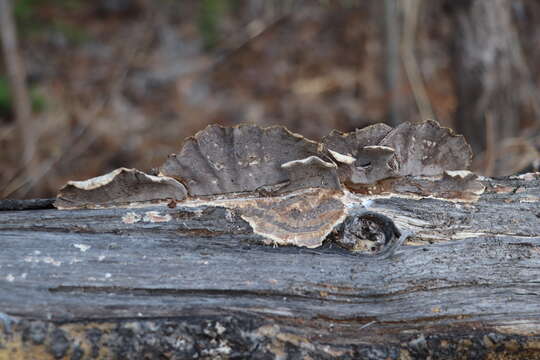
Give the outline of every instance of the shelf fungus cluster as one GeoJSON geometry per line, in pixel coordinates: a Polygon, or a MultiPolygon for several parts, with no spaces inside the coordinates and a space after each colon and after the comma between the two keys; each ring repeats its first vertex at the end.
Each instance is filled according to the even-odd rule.
{"type": "Polygon", "coordinates": [[[170,155],[155,175],[146,174],[138,170],[122,168],[105,175],[84,181],[71,181],[60,190],[55,205],[60,209],[115,207],[135,207],[164,202],[188,206],[212,205],[225,207],[235,211],[250,224],[254,232],[261,235],[267,244],[318,247],[328,237],[349,250],[375,255],[386,254],[404,240],[404,233],[400,232],[388,218],[361,208],[362,197],[383,195],[435,197],[456,201],[475,201],[484,188],[475,175],[467,171],[472,157],[470,148],[463,138],[433,121],[420,123],[405,123],[395,128],[380,123],[348,133],[332,132],[320,142],[311,141],[282,127],[262,127],[247,124],[229,128],[213,125],[186,139],[179,153],[170,155]],[[351,204],[351,199],[358,199],[357,204],[351,204]]]}

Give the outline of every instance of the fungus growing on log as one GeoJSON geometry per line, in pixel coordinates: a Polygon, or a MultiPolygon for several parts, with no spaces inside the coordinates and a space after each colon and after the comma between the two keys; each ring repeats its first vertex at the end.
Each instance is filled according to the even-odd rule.
{"type": "Polygon", "coordinates": [[[378,146],[379,142],[393,129],[385,124],[375,124],[362,129],[357,129],[353,132],[347,133],[341,133],[334,130],[322,140],[331,157],[335,160],[338,165],[338,173],[341,181],[345,184],[366,184],[373,183],[379,180],[397,175],[396,170],[396,164],[394,160],[394,150],[391,148],[378,146]]]}
{"type": "Polygon", "coordinates": [[[170,208],[193,201],[197,204],[224,206],[234,211],[250,224],[254,232],[262,236],[266,244],[317,247],[335,230],[340,234],[336,241],[342,247],[369,255],[389,254],[405,239],[390,219],[373,213],[349,214],[349,205],[345,199],[349,190],[370,195],[395,193],[426,197],[432,196],[459,201],[475,201],[483,189],[475,174],[464,171],[470,164],[471,150],[463,138],[433,121],[418,124],[405,123],[394,129],[384,124],[374,125],[345,134],[333,131],[319,143],[307,139],[280,126],[264,128],[253,125],[241,125],[230,128],[211,125],[186,140],[179,154],[172,154],[161,167],[158,176],[147,175],[137,170],[119,169],[103,176],[80,182],[70,182],[60,190],[55,206],[59,208],[91,208],[111,206],[131,206],[135,204],[167,200],[170,208]]]}
{"type": "Polygon", "coordinates": [[[328,136],[324,138],[323,142],[331,156],[335,159],[339,167],[338,171],[341,181],[353,188],[358,184],[373,184],[380,180],[411,175],[416,176],[427,176],[440,175],[446,170],[460,170],[467,169],[471,163],[472,153],[470,147],[462,136],[454,134],[452,130],[442,127],[434,121],[427,121],[422,123],[403,123],[394,129],[382,124],[375,125],[353,132],[344,134],[334,131],[328,136]]]}
{"type": "Polygon", "coordinates": [[[437,122],[431,120],[421,123],[403,123],[390,132],[378,145],[392,147],[396,152],[396,157],[399,164],[399,176],[405,176],[409,175],[416,176],[425,176],[440,175],[446,170],[462,170],[467,169],[470,165],[472,157],[472,151],[462,135],[455,134],[451,129],[441,127],[437,122]]]}
{"type": "Polygon", "coordinates": [[[478,200],[479,196],[484,192],[485,188],[479,180],[477,175],[467,170],[451,171],[444,171],[441,177],[433,178],[410,177],[400,178],[393,186],[394,191],[400,193],[405,193],[407,192],[427,197],[433,197],[459,201],[470,202],[478,200]]]}
{"type": "Polygon", "coordinates": [[[392,148],[384,146],[366,146],[359,150],[355,163],[351,166],[344,166],[345,170],[341,173],[346,175],[344,182],[352,187],[356,184],[370,184],[386,178],[397,176],[397,164],[394,155],[395,151],[392,148]]]}
{"type": "Polygon", "coordinates": [[[313,156],[318,156],[324,160],[324,156],[320,150],[320,144],[293,133],[282,127],[273,127],[263,128],[253,125],[246,124],[230,128],[226,128],[216,125],[211,125],[186,140],[179,154],[171,154],[160,170],[160,175],[169,176],[179,180],[186,186],[190,195],[199,196],[254,191],[260,187],[276,185],[288,180],[288,173],[281,165],[294,160],[304,159],[313,156]]]}
{"type": "Polygon", "coordinates": [[[313,248],[320,246],[332,230],[346,218],[346,207],[341,199],[342,193],[338,191],[326,189],[310,189],[310,190],[298,192],[284,196],[268,197],[238,202],[235,208],[240,214],[242,218],[250,224],[256,234],[263,235],[265,244],[278,245],[292,245],[313,248]]]}
{"type": "Polygon", "coordinates": [[[477,175],[467,170],[461,170],[459,171],[445,171],[441,176],[422,177],[418,176],[414,177],[410,176],[384,179],[374,184],[357,185],[353,190],[358,193],[373,195],[382,195],[395,194],[410,195],[418,197],[430,197],[444,199],[461,202],[472,202],[476,201],[485,189],[477,175]]]}
{"type": "Polygon", "coordinates": [[[168,177],[158,176],[152,176],[135,169],[119,168],[107,174],[83,181],[69,181],[59,192],[55,204],[58,209],[91,208],[114,206],[128,205],[132,203],[162,201],[166,199],[185,200],[187,193],[185,187],[180,183],[174,179],[168,177]]]}
{"type": "Polygon", "coordinates": [[[336,172],[337,166],[332,162],[327,162],[316,156],[311,156],[307,158],[299,160],[295,160],[284,163],[281,167],[287,171],[289,184],[282,188],[279,192],[287,192],[301,189],[316,188],[326,188],[330,189],[341,190],[340,182],[336,172]]]}
{"type": "Polygon", "coordinates": [[[323,144],[329,149],[336,152],[350,156],[356,157],[359,150],[366,146],[378,145],[383,138],[393,129],[389,126],[381,123],[379,124],[375,124],[361,129],[357,129],[353,132],[346,133],[342,133],[336,130],[331,131],[330,134],[322,139],[323,144]]]}

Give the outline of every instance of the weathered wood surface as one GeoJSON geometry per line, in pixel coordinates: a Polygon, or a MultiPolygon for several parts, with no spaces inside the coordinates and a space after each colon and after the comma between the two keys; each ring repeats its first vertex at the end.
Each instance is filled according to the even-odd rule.
{"type": "Polygon", "coordinates": [[[419,358],[540,358],[540,176],[529,175],[521,178],[483,180],[487,190],[476,203],[456,203],[437,199],[404,197],[373,198],[364,205],[393,219],[401,230],[414,230],[416,235],[388,259],[363,258],[329,243],[316,249],[262,246],[248,224],[230,209],[215,207],[153,207],[63,211],[52,210],[0,211],[0,350],[0,359],[33,358],[278,358],[322,358],[410,359],[419,358]],[[140,221],[130,223],[134,215],[140,216],[140,221]]]}

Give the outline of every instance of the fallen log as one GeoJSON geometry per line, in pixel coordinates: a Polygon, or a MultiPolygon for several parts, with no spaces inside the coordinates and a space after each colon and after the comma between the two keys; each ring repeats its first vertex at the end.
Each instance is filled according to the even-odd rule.
{"type": "Polygon", "coordinates": [[[360,205],[391,218],[399,229],[415,233],[389,257],[363,257],[335,245],[330,239],[317,249],[264,245],[262,237],[233,209],[212,205],[190,206],[161,204],[126,208],[119,207],[88,210],[67,210],[37,209],[0,212],[0,359],[167,358],[314,358],[412,359],[417,358],[540,358],[540,173],[500,179],[480,179],[486,190],[474,201],[465,202],[402,194],[357,196],[351,206],[360,205]]]}

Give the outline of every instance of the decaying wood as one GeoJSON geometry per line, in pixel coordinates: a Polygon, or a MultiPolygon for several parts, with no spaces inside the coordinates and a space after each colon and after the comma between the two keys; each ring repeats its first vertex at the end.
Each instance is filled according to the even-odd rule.
{"type": "Polygon", "coordinates": [[[0,358],[175,358],[337,358],[394,359],[433,358],[540,358],[540,348],[540,174],[528,174],[512,179],[480,179],[486,190],[473,202],[406,195],[346,195],[349,210],[362,206],[392,218],[400,231],[413,230],[415,234],[389,258],[360,257],[328,241],[317,249],[266,245],[236,210],[219,206],[160,205],[92,210],[37,210],[0,212],[0,324],[0,358]]]}
{"type": "Polygon", "coordinates": [[[391,127],[377,125],[346,134],[333,132],[319,144],[279,127],[263,128],[248,124],[229,129],[212,125],[186,141],[180,153],[168,158],[157,177],[125,168],[84,182],[71,182],[61,190],[55,205],[62,210],[7,211],[0,215],[1,261],[0,303],[4,333],[1,344],[7,357],[48,356],[58,358],[334,358],[408,359],[466,354],[503,356],[533,354],[540,334],[534,324],[540,320],[540,306],[535,303],[540,233],[540,173],[501,180],[483,179],[465,170],[470,162],[470,149],[462,137],[432,122],[391,127]]]}

